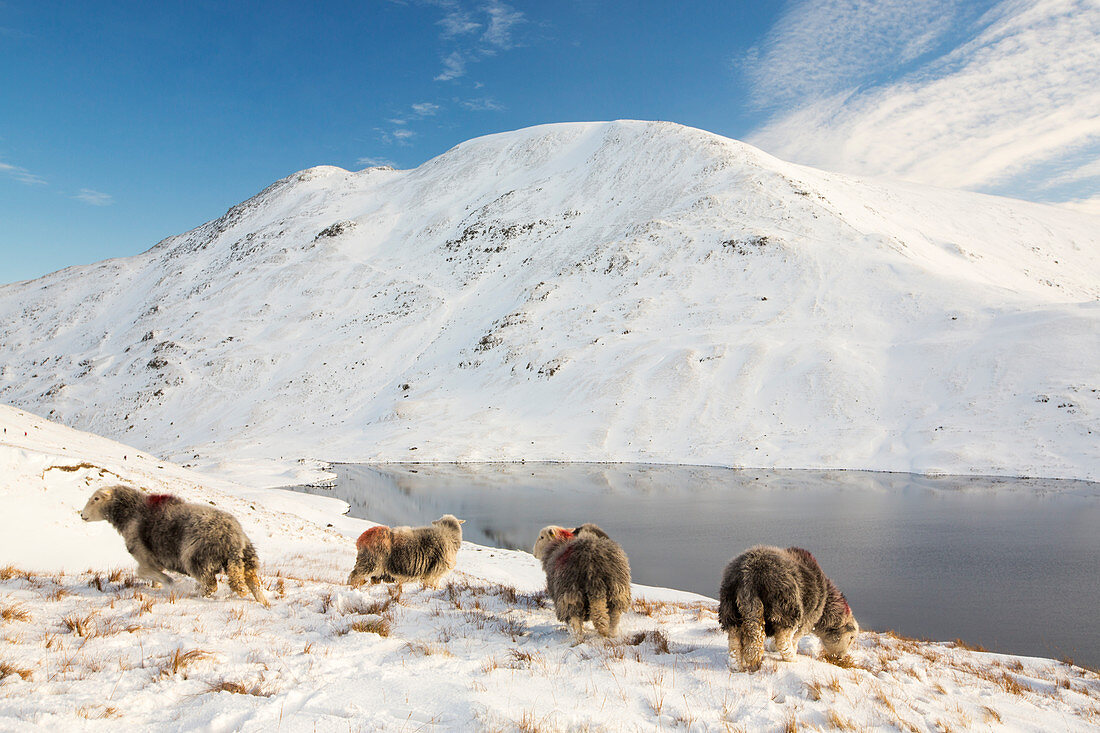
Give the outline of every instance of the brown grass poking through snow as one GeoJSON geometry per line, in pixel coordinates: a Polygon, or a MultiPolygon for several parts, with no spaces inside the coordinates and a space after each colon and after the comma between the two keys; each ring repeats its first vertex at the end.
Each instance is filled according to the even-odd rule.
{"type": "Polygon", "coordinates": [[[6,662],[0,661],[0,680],[12,675],[17,675],[24,680],[30,680],[33,675],[33,671],[29,669],[16,666],[6,662]]]}
{"type": "Polygon", "coordinates": [[[67,616],[62,619],[62,624],[69,632],[81,637],[87,638],[91,638],[98,635],[99,631],[98,626],[95,620],[96,611],[92,611],[85,615],[81,616],[75,612],[67,616]]]}
{"type": "Polygon", "coordinates": [[[654,647],[655,652],[659,654],[670,654],[669,640],[662,630],[654,630],[638,632],[624,639],[624,643],[631,646],[637,646],[648,640],[654,647]]]}
{"type": "Polygon", "coordinates": [[[77,709],[76,713],[79,717],[87,719],[110,719],[122,717],[122,714],[117,707],[110,706],[86,705],[77,709]]]}
{"type": "Polygon", "coordinates": [[[0,605],[0,619],[6,622],[14,621],[29,622],[31,618],[30,614],[18,604],[0,605]]]}
{"type": "Polygon", "coordinates": [[[188,666],[195,662],[214,657],[211,653],[198,649],[194,649],[184,652],[180,646],[175,651],[169,655],[165,663],[160,666],[159,673],[160,677],[166,677],[173,676],[181,672],[185,671],[188,666]]]}
{"type": "Polygon", "coordinates": [[[259,697],[270,697],[275,693],[264,690],[258,683],[247,685],[240,682],[226,680],[219,683],[212,683],[204,692],[209,693],[228,692],[234,694],[249,695],[259,697]]]}
{"type": "Polygon", "coordinates": [[[355,601],[351,601],[344,605],[343,612],[346,615],[354,614],[365,615],[383,615],[388,611],[392,603],[392,599],[386,598],[385,600],[379,601],[372,601],[365,599],[359,599],[355,601]]]}
{"type": "Polygon", "coordinates": [[[362,633],[373,633],[383,637],[388,637],[391,632],[391,623],[385,618],[380,616],[376,618],[360,620],[352,623],[349,628],[350,630],[362,633]]]}

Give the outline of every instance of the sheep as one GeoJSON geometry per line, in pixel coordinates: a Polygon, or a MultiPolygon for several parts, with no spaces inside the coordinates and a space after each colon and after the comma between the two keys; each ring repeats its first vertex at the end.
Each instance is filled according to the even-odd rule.
{"type": "Polygon", "coordinates": [[[347,580],[348,585],[355,587],[368,580],[372,582],[391,581],[421,580],[424,586],[435,588],[442,577],[455,567],[457,554],[462,542],[461,524],[466,522],[448,514],[426,526],[417,528],[376,526],[362,533],[356,542],[357,554],[356,562],[347,580]]]}
{"type": "Polygon", "coordinates": [[[554,525],[542,528],[531,551],[541,562],[547,578],[547,591],[554,603],[557,619],[567,624],[572,633],[575,645],[584,639],[583,623],[590,619],[599,635],[609,637],[617,634],[621,615],[631,604],[631,578],[628,560],[620,545],[609,538],[607,534],[595,524],[587,523],[573,530],[554,525]]]}
{"type": "Polygon", "coordinates": [[[213,595],[217,588],[216,572],[225,571],[230,589],[246,598],[246,585],[257,602],[269,607],[257,576],[258,559],[255,548],[233,516],[210,506],[188,503],[170,494],[148,494],[127,486],[117,485],[100,489],[93,493],[80,514],[84,522],[107,521],[122,535],[127,549],[138,563],[137,574],[157,585],[174,583],[164,570],[187,574],[198,581],[206,598],[213,595]]]}
{"type": "Polygon", "coordinates": [[[730,659],[736,658],[743,670],[757,670],[762,660],[766,637],[774,636],[776,647],[785,661],[793,661],[798,640],[805,634],[814,633],[822,640],[826,657],[832,659],[843,658],[859,631],[859,627],[844,596],[824,574],[813,555],[804,549],[755,546],[730,561],[724,570],[719,591],[719,623],[728,635],[730,659]]]}

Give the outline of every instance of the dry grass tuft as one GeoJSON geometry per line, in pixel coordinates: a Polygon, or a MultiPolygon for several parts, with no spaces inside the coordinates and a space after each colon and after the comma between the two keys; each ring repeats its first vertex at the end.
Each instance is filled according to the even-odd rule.
{"type": "Polygon", "coordinates": [[[213,654],[199,649],[194,649],[184,652],[180,646],[168,657],[166,662],[162,664],[159,670],[159,676],[164,677],[173,676],[183,671],[193,663],[213,657],[213,654]]]}
{"type": "Polygon", "coordinates": [[[448,657],[454,656],[446,647],[441,644],[434,644],[419,642],[409,642],[405,645],[405,649],[411,654],[422,656],[429,656],[438,655],[448,657]]]}
{"type": "Polygon", "coordinates": [[[76,712],[78,716],[87,719],[107,719],[118,718],[122,716],[121,712],[118,708],[111,706],[86,705],[78,708],[76,712]]]}
{"type": "Polygon", "coordinates": [[[99,635],[99,629],[95,619],[96,611],[93,611],[83,616],[81,616],[74,612],[62,619],[62,624],[69,632],[81,637],[87,638],[91,638],[99,635]]]}
{"type": "Polygon", "coordinates": [[[659,654],[669,654],[670,650],[669,641],[666,635],[661,630],[649,630],[635,633],[629,637],[624,639],[624,643],[631,646],[637,646],[648,640],[654,647],[655,652],[659,654]]]}
{"type": "Polygon", "coordinates": [[[0,619],[6,622],[15,621],[27,622],[31,620],[31,615],[18,604],[0,605],[0,619]]]}
{"type": "Polygon", "coordinates": [[[208,693],[228,692],[234,694],[249,695],[259,697],[270,697],[275,693],[263,690],[259,683],[248,685],[238,682],[225,680],[219,683],[213,683],[204,691],[208,693]]]}
{"type": "Polygon", "coordinates": [[[784,733],[797,733],[799,729],[799,723],[794,713],[790,712],[784,723],[783,730],[784,733]]]}
{"type": "Polygon", "coordinates": [[[976,652],[987,652],[990,651],[979,644],[972,644],[964,641],[960,638],[957,638],[950,644],[954,647],[976,652]]]}
{"type": "Polygon", "coordinates": [[[374,633],[387,638],[391,632],[391,623],[385,618],[380,616],[375,618],[360,620],[352,623],[349,628],[352,631],[363,633],[374,633]]]}
{"type": "Polygon", "coordinates": [[[17,675],[24,680],[30,680],[33,675],[33,671],[29,669],[16,666],[6,662],[0,661],[0,680],[12,675],[17,675]]]}
{"type": "Polygon", "coordinates": [[[393,601],[389,598],[381,601],[370,601],[366,599],[359,599],[356,601],[349,602],[344,606],[343,613],[346,615],[354,614],[367,615],[381,615],[386,613],[389,609],[393,601]]]}
{"type": "Polygon", "coordinates": [[[19,578],[30,582],[34,582],[34,578],[32,573],[28,571],[19,569],[14,565],[8,565],[0,568],[0,580],[4,581],[19,578]]]}
{"type": "Polygon", "coordinates": [[[852,721],[841,716],[832,709],[826,710],[826,722],[833,728],[839,730],[850,730],[855,731],[860,729],[852,721]]]}

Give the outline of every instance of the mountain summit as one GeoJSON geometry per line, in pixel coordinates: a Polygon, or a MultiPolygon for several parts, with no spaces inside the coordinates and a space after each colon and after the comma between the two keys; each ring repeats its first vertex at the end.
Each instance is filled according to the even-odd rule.
{"type": "Polygon", "coordinates": [[[470,140],[413,170],[312,168],[285,178],[217,219],[144,252],[0,287],[0,400],[255,485],[294,480],[274,475],[304,457],[328,460],[611,460],[1100,478],[1100,219],[1086,214],[990,196],[847,177],[785,163],[742,143],[670,123],[622,121],[547,125],[470,140]]]}

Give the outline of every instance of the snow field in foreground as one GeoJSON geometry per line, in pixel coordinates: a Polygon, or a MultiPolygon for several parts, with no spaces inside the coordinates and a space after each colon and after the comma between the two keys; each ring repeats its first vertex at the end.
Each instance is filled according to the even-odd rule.
{"type": "Polygon", "coordinates": [[[287,492],[250,489],[188,471],[122,445],[0,405],[0,572],[0,730],[168,729],[173,730],[699,730],[849,729],[958,730],[1007,727],[1016,730],[1094,730],[1100,723],[1100,675],[1067,663],[969,650],[953,643],[920,642],[873,631],[862,634],[844,668],[817,659],[821,645],[812,636],[802,640],[797,661],[784,664],[771,652],[759,673],[731,672],[712,598],[635,585],[633,611],[624,616],[620,637],[608,643],[592,635],[575,647],[544,596],[542,571],[531,555],[463,543],[456,572],[438,589],[381,585],[352,590],[342,583],[354,560],[354,537],[371,523],[342,517],[343,502],[287,492]],[[199,598],[197,583],[185,577],[161,590],[133,577],[134,564],[117,533],[105,523],[82,523],[76,512],[95,488],[119,481],[200,502],[212,502],[236,515],[257,546],[270,608],[231,596],[223,583],[214,599],[199,598]]]}

